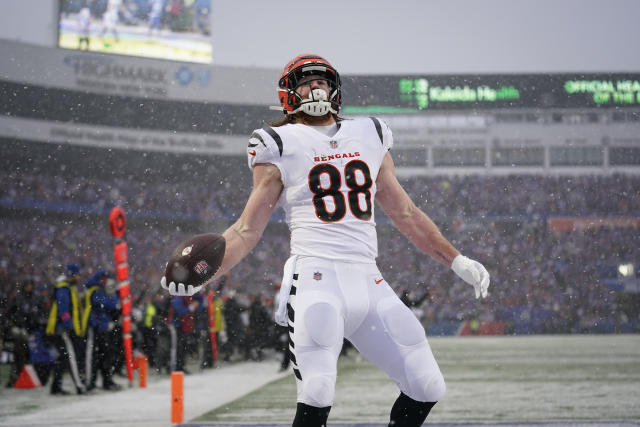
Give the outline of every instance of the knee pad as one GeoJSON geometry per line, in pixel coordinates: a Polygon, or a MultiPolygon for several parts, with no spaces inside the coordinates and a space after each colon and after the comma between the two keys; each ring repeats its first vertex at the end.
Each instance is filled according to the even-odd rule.
{"type": "Polygon", "coordinates": [[[443,397],[446,391],[446,387],[444,379],[434,358],[427,345],[414,350],[405,358],[405,370],[407,377],[407,381],[405,394],[415,400],[423,402],[437,402],[443,397]]]}
{"type": "Polygon", "coordinates": [[[424,401],[429,402],[436,402],[440,400],[444,395],[446,391],[446,385],[442,375],[439,370],[436,374],[432,375],[426,379],[423,384],[424,396],[424,401]]]}
{"type": "Polygon", "coordinates": [[[307,333],[313,342],[320,347],[328,348],[342,343],[342,332],[339,326],[337,309],[328,302],[318,302],[312,304],[305,310],[304,317],[304,322],[307,333]]]}
{"type": "Polygon", "coordinates": [[[409,347],[422,343],[421,342],[426,341],[426,334],[423,327],[411,310],[401,303],[399,299],[394,297],[381,300],[377,308],[378,313],[391,337],[396,344],[409,347]]]}
{"type": "Polygon", "coordinates": [[[303,380],[302,395],[298,397],[298,401],[316,407],[325,407],[332,406],[334,398],[335,378],[327,375],[317,375],[308,377],[303,380]]]}

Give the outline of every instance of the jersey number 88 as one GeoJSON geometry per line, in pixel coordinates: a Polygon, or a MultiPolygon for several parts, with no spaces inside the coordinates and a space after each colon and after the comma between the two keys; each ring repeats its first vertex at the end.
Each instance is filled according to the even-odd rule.
{"type": "MultiPolygon", "coordinates": [[[[335,165],[324,163],[314,166],[309,173],[309,188],[314,195],[313,200],[316,214],[319,219],[326,222],[336,222],[341,220],[346,213],[346,207],[345,198],[340,189],[342,182],[341,172],[335,165]],[[328,212],[324,199],[326,197],[332,197],[335,208],[332,212],[328,212]],[[325,188],[321,183],[321,174],[327,174],[329,178],[329,186],[325,188]]],[[[349,208],[355,217],[365,221],[370,219],[372,215],[372,209],[370,189],[373,183],[368,165],[360,160],[353,160],[344,167],[345,183],[350,190],[347,194],[349,208]],[[364,195],[366,206],[364,210],[360,207],[359,198],[360,193],[364,195]],[[355,176],[358,169],[364,178],[364,182],[359,183],[355,176]]]]}

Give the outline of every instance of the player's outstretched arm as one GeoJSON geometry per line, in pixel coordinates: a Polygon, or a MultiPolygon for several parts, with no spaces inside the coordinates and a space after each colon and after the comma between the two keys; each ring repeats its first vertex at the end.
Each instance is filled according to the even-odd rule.
{"type": "Polygon", "coordinates": [[[226,230],[222,234],[226,242],[225,254],[220,268],[214,278],[222,276],[234,266],[255,247],[261,237],[283,189],[279,168],[271,164],[257,164],[253,170],[253,189],[242,213],[238,220],[226,230]]]}
{"type": "Polygon", "coordinates": [[[432,220],[417,207],[399,183],[395,175],[395,167],[391,155],[386,153],[376,181],[377,188],[376,199],[381,207],[394,223],[399,230],[419,249],[432,257],[449,268],[455,258],[460,252],[445,238],[432,220]]]}
{"type": "Polygon", "coordinates": [[[202,245],[204,239],[207,243],[210,256],[214,257],[211,261],[217,270],[215,275],[207,278],[204,282],[199,279],[194,285],[188,281],[189,269],[197,270],[192,266],[187,268],[178,261],[170,259],[167,266],[171,263],[171,273],[163,276],[159,284],[172,295],[183,296],[191,296],[198,292],[207,284],[222,276],[235,265],[250,251],[254,248],[262,235],[283,188],[279,169],[271,164],[257,164],[253,170],[253,188],[243,212],[238,220],[222,234],[223,240],[218,234],[199,235],[183,243],[173,252],[172,257],[189,258],[194,245],[202,245]],[[173,272],[174,267],[184,277],[176,280],[173,272]]]}
{"type": "Polygon", "coordinates": [[[395,175],[395,167],[391,156],[388,152],[384,158],[376,182],[377,190],[376,199],[381,207],[399,229],[418,249],[427,254],[446,266],[452,268],[457,275],[474,287],[477,299],[480,295],[486,297],[489,284],[489,274],[482,264],[463,256],[441,233],[439,229],[431,219],[417,207],[399,183],[395,175]]]}

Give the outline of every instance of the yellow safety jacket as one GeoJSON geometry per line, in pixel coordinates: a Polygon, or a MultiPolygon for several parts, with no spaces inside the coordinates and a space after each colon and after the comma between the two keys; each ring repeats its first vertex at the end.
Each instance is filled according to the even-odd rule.
{"type": "Polygon", "coordinates": [[[85,335],[88,327],[88,323],[92,308],[91,299],[92,294],[100,287],[98,286],[93,286],[87,289],[85,296],[85,303],[82,318],[81,332],[83,337],[85,335]]]}
{"type": "Polygon", "coordinates": [[[221,298],[217,297],[213,300],[214,313],[215,329],[216,332],[220,332],[225,330],[225,324],[223,312],[223,302],[221,298]]]}
{"type": "MultiPolygon", "coordinates": [[[[71,305],[70,309],[73,325],[73,330],[77,336],[83,336],[79,319],[80,317],[80,307],[78,303],[78,295],[76,286],[71,286],[67,281],[61,281],[55,284],[56,291],[62,288],[68,288],[70,292],[71,305]]],[[[55,331],[58,320],[58,309],[57,298],[54,298],[50,311],[46,329],[46,333],[51,335],[55,334],[55,331]]]]}
{"type": "Polygon", "coordinates": [[[152,328],[153,324],[153,318],[155,317],[156,313],[156,308],[153,304],[149,303],[145,305],[144,320],[144,326],[148,328],[152,328]]]}

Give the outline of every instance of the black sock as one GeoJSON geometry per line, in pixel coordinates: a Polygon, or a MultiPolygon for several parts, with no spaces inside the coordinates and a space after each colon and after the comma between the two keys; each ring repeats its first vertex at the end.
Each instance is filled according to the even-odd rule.
{"type": "Polygon", "coordinates": [[[437,402],[420,402],[412,399],[403,393],[401,392],[394,404],[391,411],[389,427],[408,427],[421,426],[424,422],[431,409],[437,402]]]}
{"type": "Polygon", "coordinates": [[[293,422],[292,427],[322,427],[326,426],[327,420],[331,407],[331,406],[320,408],[311,406],[298,402],[296,414],[293,422]]]}

